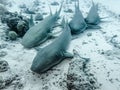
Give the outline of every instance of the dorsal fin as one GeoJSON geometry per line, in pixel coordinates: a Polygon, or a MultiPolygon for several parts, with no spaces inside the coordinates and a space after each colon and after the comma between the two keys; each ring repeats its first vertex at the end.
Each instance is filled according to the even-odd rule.
{"type": "Polygon", "coordinates": [[[78,10],[80,8],[79,5],[79,0],[78,0],[77,4],[78,10]]]}
{"type": "Polygon", "coordinates": [[[92,1],[92,8],[96,9],[97,11],[98,9],[98,2],[96,5],[93,1],[93,0],[92,1]]]}
{"type": "Polygon", "coordinates": [[[71,29],[69,27],[68,20],[67,18],[65,21],[65,27],[71,29]]]}
{"type": "Polygon", "coordinates": [[[53,14],[49,3],[51,3],[47,0],[47,4],[49,8],[50,12],[50,16],[54,15],[53,14]]]}
{"type": "Polygon", "coordinates": [[[97,11],[98,11],[98,2],[95,6],[97,11]]]}
{"type": "Polygon", "coordinates": [[[75,3],[75,12],[79,12],[80,10],[79,4],[79,0],[76,0],[75,3]]]}
{"type": "Polygon", "coordinates": [[[29,21],[29,27],[30,27],[34,26],[33,15],[31,13],[29,21]]]}
{"type": "Polygon", "coordinates": [[[92,1],[92,5],[93,6],[90,8],[95,10],[95,14],[98,10],[98,2],[96,5],[93,1],[93,0],[92,1]]]}
{"type": "Polygon", "coordinates": [[[71,30],[69,26],[68,19],[66,19],[65,22],[64,29],[66,29],[66,32],[70,33],[69,35],[71,36],[71,30]]]}
{"type": "Polygon", "coordinates": [[[76,14],[77,10],[76,0],[75,1],[75,12],[76,14]]]}
{"type": "Polygon", "coordinates": [[[63,16],[61,23],[62,28],[66,27],[65,26],[65,16],[63,16]]]}
{"type": "Polygon", "coordinates": [[[65,0],[62,0],[61,5],[58,11],[56,12],[58,16],[60,15],[62,8],[64,1],[65,0]]]}
{"type": "Polygon", "coordinates": [[[67,19],[63,17],[64,21],[64,25],[63,29],[68,30],[69,29],[70,34],[71,32],[69,25],[68,19],[67,19]]]}
{"type": "Polygon", "coordinates": [[[50,5],[48,5],[49,7],[51,17],[53,15],[50,5]]]}
{"type": "Polygon", "coordinates": [[[84,20],[84,18],[80,9],[79,4],[79,0],[75,0],[78,1],[76,3],[78,4],[75,4],[75,10],[76,8],[75,13],[75,14],[78,18],[78,14],[80,19],[81,18],[82,23],[84,20]]]}

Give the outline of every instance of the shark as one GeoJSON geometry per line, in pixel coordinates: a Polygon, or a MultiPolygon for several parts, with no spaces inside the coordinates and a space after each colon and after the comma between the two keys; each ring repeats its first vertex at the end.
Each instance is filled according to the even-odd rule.
{"type": "Polygon", "coordinates": [[[21,44],[26,48],[30,48],[35,47],[41,44],[54,35],[52,33],[52,28],[55,24],[60,14],[62,7],[63,3],[61,3],[61,5],[58,11],[54,12],[56,13],[52,15],[51,14],[45,18],[41,22],[36,25],[32,26],[26,33],[23,37],[21,41],[21,44]]]}
{"type": "Polygon", "coordinates": [[[71,37],[72,37],[70,28],[69,27],[68,23],[67,22],[64,26],[63,31],[59,36],[59,37],[55,39],[52,43],[47,46],[43,48],[40,48],[37,53],[37,54],[34,59],[31,66],[31,70],[36,73],[40,74],[45,72],[52,68],[53,67],[58,64],[66,58],[73,58],[73,55],[70,53],[66,51],[68,49],[70,41],[71,41],[71,37]]]}

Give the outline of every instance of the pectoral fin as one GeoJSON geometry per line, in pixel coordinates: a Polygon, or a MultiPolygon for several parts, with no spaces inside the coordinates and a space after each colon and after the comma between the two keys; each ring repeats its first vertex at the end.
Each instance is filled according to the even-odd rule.
{"type": "Polygon", "coordinates": [[[64,58],[73,58],[73,54],[72,54],[68,52],[64,52],[63,55],[64,58]]]}
{"type": "Polygon", "coordinates": [[[57,37],[56,36],[55,37],[53,33],[48,33],[48,37],[49,39],[53,39],[57,37]]]}
{"type": "Polygon", "coordinates": [[[39,47],[37,47],[33,48],[37,51],[41,51],[43,49],[39,47]]]}

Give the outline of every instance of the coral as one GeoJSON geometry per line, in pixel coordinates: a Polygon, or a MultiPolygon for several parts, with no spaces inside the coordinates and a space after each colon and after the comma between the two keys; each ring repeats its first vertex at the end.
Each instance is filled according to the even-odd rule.
{"type": "Polygon", "coordinates": [[[0,4],[2,4],[6,5],[8,2],[8,0],[0,0],[0,4]]]}
{"type": "Polygon", "coordinates": [[[8,18],[7,22],[7,26],[12,30],[16,32],[17,32],[17,27],[16,27],[20,19],[21,18],[15,17],[12,17],[8,18]]]}
{"type": "Polygon", "coordinates": [[[9,31],[8,36],[11,40],[16,40],[17,38],[17,33],[13,31],[9,31]]]}
{"type": "Polygon", "coordinates": [[[9,68],[8,62],[4,60],[5,61],[1,60],[3,61],[0,61],[0,72],[4,72],[8,70],[9,68]]]}
{"type": "Polygon", "coordinates": [[[27,21],[23,20],[20,20],[17,25],[17,29],[18,33],[19,36],[23,36],[27,31],[29,29],[29,25],[27,21]]]}
{"type": "Polygon", "coordinates": [[[6,56],[8,54],[4,51],[1,51],[0,53],[0,57],[6,56]]]}
{"type": "MultiPolygon", "coordinates": [[[[27,31],[29,28],[29,20],[25,17],[17,14],[17,13],[13,13],[10,15],[8,15],[8,17],[4,19],[3,17],[3,22],[5,23],[6,21],[8,28],[9,26],[9,30],[12,31],[16,32],[19,37],[25,36],[24,35],[27,31]]],[[[11,33],[10,32],[10,37],[11,37],[11,33]]],[[[16,36],[14,32],[15,38],[16,36]]],[[[11,39],[12,39],[13,38],[11,38],[11,39]]]]}
{"type": "MultiPolygon", "coordinates": [[[[2,4],[0,4],[0,15],[2,15],[6,12],[8,12],[8,11],[4,5],[2,4]]],[[[1,2],[1,1],[0,0],[0,2],[1,2]]]]}

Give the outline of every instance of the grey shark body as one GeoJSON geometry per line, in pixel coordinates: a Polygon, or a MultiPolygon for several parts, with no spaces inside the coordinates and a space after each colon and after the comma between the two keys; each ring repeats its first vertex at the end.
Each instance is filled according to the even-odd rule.
{"type": "Polygon", "coordinates": [[[70,25],[72,35],[79,34],[84,31],[88,29],[100,29],[101,27],[96,24],[100,23],[100,18],[98,14],[98,7],[97,3],[96,6],[93,2],[93,5],[90,10],[86,18],[84,20],[84,18],[81,11],[80,12],[79,5],[79,0],[77,0],[77,6],[75,1],[75,13],[72,19],[69,23],[69,27],[70,25]]]}
{"type": "Polygon", "coordinates": [[[87,25],[82,14],[82,13],[79,8],[79,0],[76,0],[78,1],[76,6],[76,1],[75,3],[75,13],[72,19],[69,23],[69,25],[71,29],[71,33],[74,34],[78,34],[84,31],[87,27],[87,25]]]}
{"type": "Polygon", "coordinates": [[[54,15],[50,15],[47,17],[42,21],[38,24],[33,26],[33,27],[30,28],[24,36],[21,43],[24,47],[29,48],[35,47],[36,46],[42,43],[48,39],[52,34],[51,35],[51,30],[58,18],[61,11],[62,5],[61,6],[58,12],[57,11],[54,15]]]}
{"type": "Polygon", "coordinates": [[[69,43],[71,39],[71,33],[70,29],[68,25],[66,25],[64,29],[65,29],[59,37],[49,45],[39,50],[36,56],[33,61],[31,68],[31,70],[37,73],[42,73],[48,70],[54,66],[59,63],[65,58],[71,58],[73,57],[72,54],[71,54],[67,52],[66,51],[68,47],[69,43]]]}
{"type": "Polygon", "coordinates": [[[87,24],[96,25],[99,23],[101,22],[99,21],[101,21],[99,16],[98,13],[98,4],[94,4],[94,2],[92,2],[92,7],[91,7],[89,12],[85,20],[87,24]]]}

